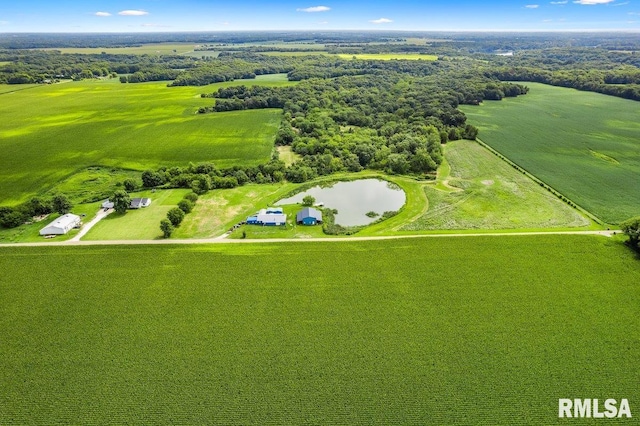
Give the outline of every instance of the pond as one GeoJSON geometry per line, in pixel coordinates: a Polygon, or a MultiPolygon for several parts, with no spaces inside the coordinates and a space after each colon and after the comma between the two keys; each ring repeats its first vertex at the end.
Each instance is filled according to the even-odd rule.
{"type": "Polygon", "coordinates": [[[316,186],[293,196],[279,201],[275,204],[282,205],[300,203],[305,196],[310,195],[316,199],[316,204],[322,203],[326,207],[335,209],[339,212],[335,217],[335,223],[344,226],[355,226],[366,225],[376,220],[386,211],[397,211],[405,204],[406,196],[403,190],[396,185],[387,181],[376,179],[361,179],[353,181],[333,183],[329,186],[316,186]],[[371,212],[378,213],[374,218],[366,215],[371,212]]]}

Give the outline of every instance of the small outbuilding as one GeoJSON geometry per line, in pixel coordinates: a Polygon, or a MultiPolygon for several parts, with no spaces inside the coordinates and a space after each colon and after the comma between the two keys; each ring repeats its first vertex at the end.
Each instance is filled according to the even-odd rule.
{"type": "Polygon", "coordinates": [[[129,209],[134,209],[145,208],[151,205],[151,199],[149,198],[132,198],[130,204],[129,209]]]}
{"type": "Polygon", "coordinates": [[[108,199],[104,201],[101,206],[104,209],[109,209],[114,208],[114,203],[108,199]]]}
{"type": "Polygon", "coordinates": [[[72,214],[66,214],[59,217],[40,230],[39,233],[41,235],[63,235],[67,233],[72,229],[81,226],[81,219],[79,216],[72,214]]]}
{"type": "Polygon", "coordinates": [[[296,223],[304,225],[315,225],[322,222],[322,212],[316,209],[310,207],[306,207],[297,213],[296,218],[296,223]]]}

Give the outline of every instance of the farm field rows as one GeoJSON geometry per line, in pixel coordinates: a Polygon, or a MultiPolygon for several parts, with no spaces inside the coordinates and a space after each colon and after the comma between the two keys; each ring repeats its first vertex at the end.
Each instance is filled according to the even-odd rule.
{"type": "Polygon", "coordinates": [[[639,398],[637,361],[640,357],[637,285],[640,275],[635,256],[617,240],[585,236],[508,236],[396,240],[357,242],[172,246],[0,248],[0,336],[1,424],[57,423],[244,424],[555,424],[559,398],[578,396],[639,398]]]}
{"type": "Polygon", "coordinates": [[[241,80],[201,87],[166,87],[166,83],[121,84],[116,80],[93,82],[78,82],[38,87],[0,96],[11,101],[0,103],[0,113],[4,118],[0,126],[0,149],[4,152],[0,159],[0,204],[18,203],[35,194],[44,192],[77,171],[96,165],[138,170],[175,165],[184,166],[190,162],[213,161],[221,168],[235,164],[253,165],[267,161],[270,156],[276,131],[280,121],[281,110],[272,109],[198,115],[196,109],[212,104],[212,100],[199,98],[200,93],[207,93],[229,85],[250,84],[284,85],[289,83],[278,77],[273,80],[241,80]]]}
{"type": "Polygon", "coordinates": [[[640,105],[636,102],[599,94],[526,82],[530,89],[529,94],[515,98],[506,98],[499,102],[486,101],[480,106],[461,106],[469,122],[479,127],[481,140],[505,156],[605,222],[617,223],[640,213],[640,204],[635,194],[640,193],[640,125],[637,120],[640,115],[640,105]]]}
{"type": "Polygon", "coordinates": [[[463,140],[448,143],[445,147],[445,157],[450,170],[450,175],[446,167],[441,168],[437,185],[425,185],[424,190],[428,200],[429,207],[425,214],[404,226],[401,230],[416,231],[422,230],[509,229],[534,229],[588,227],[591,222],[569,206],[487,150],[477,143],[463,140]]]}

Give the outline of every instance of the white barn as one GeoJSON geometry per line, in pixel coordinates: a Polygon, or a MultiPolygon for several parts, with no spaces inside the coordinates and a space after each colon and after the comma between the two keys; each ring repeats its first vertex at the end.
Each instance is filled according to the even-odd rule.
{"type": "Polygon", "coordinates": [[[72,229],[81,225],[81,219],[79,216],[72,214],[66,214],[59,217],[40,230],[39,233],[41,235],[62,235],[67,233],[72,229]]]}

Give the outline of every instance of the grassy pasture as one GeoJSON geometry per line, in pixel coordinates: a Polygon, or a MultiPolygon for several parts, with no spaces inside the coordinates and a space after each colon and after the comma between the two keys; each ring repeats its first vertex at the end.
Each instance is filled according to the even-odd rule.
{"type": "Polygon", "coordinates": [[[531,90],[526,96],[511,98],[498,102],[484,102],[480,107],[466,106],[460,107],[468,117],[468,121],[480,128],[480,139],[605,222],[616,223],[640,213],[640,203],[636,195],[640,193],[640,103],[604,95],[531,83],[527,83],[531,90]]]}
{"type": "Polygon", "coordinates": [[[0,424],[306,424],[481,424],[502,425],[557,424],[558,397],[629,398],[633,408],[640,397],[638,368],[640,327],[637,315],[640,304],[638,259],[619,242],[591,236],[494,237],[436,238],[359,242],[169,246],[0,248],[0,336],[0,401],[0,424]]]}
{"type": "Polygon", "coordinates": [[[262,185],[250,184],[237,188],[212,190],[200,197],[193,211],[185,217],[184,221],[172,236],[178,238],[207,238],[220,236],[233,225],[245,220],[251,214],[263,207],[269,206],[273,201],[278,199],[284,194],[295,188],[296,184],[285,183],[262,185]]]}
{"type": "Polygon", "coordinates": [[[412,231],[426,230],[499,229],[536,229],[586,227],[591,222],[575,210],[475,142],[462,140],[448,143],[445,148],[445,157],[447,161],[440,171],[436,185],[425,185],[424,189],[428,202],[428,210],[420,217],[401,229],[412,231]]]}
{"type": "Polygon", "coordinates": [[[281,75],[257,80],[241,80],[202,87],[166,87],[166,83],[121,84],[115,80],[81,82],[37,87],[1,96],[11,101],[0,103],[0,113],[3,117],[0,130],[0,204],[17,203],[34,194],[43,192],[76,172],[91,166],[100,166],[138,170],[166,165],[185,165],[189,162],[212,161],[221,167],[237,164],[256,165],[269,159],[281,114],[280,110],[259,110],[200,115],[196,114],[198,107],[210,105],[214,100],[200,98],[200,93],[210,93],[224,86],[243,84],[285,85],[290,83],[282,80],[281,75]]]}
{"type": "Polygon", "coordinates": [[[51,48],[42,50],[54,50],[59,51],[64,54],[100,54],[103,52],[110,54],[146,55],[186,55],[194,52],[196,45],[192,43],[150,43],[139,46],[108,48],[104,47],[92,48],[87,47],[75,48],[51,48]]]}

